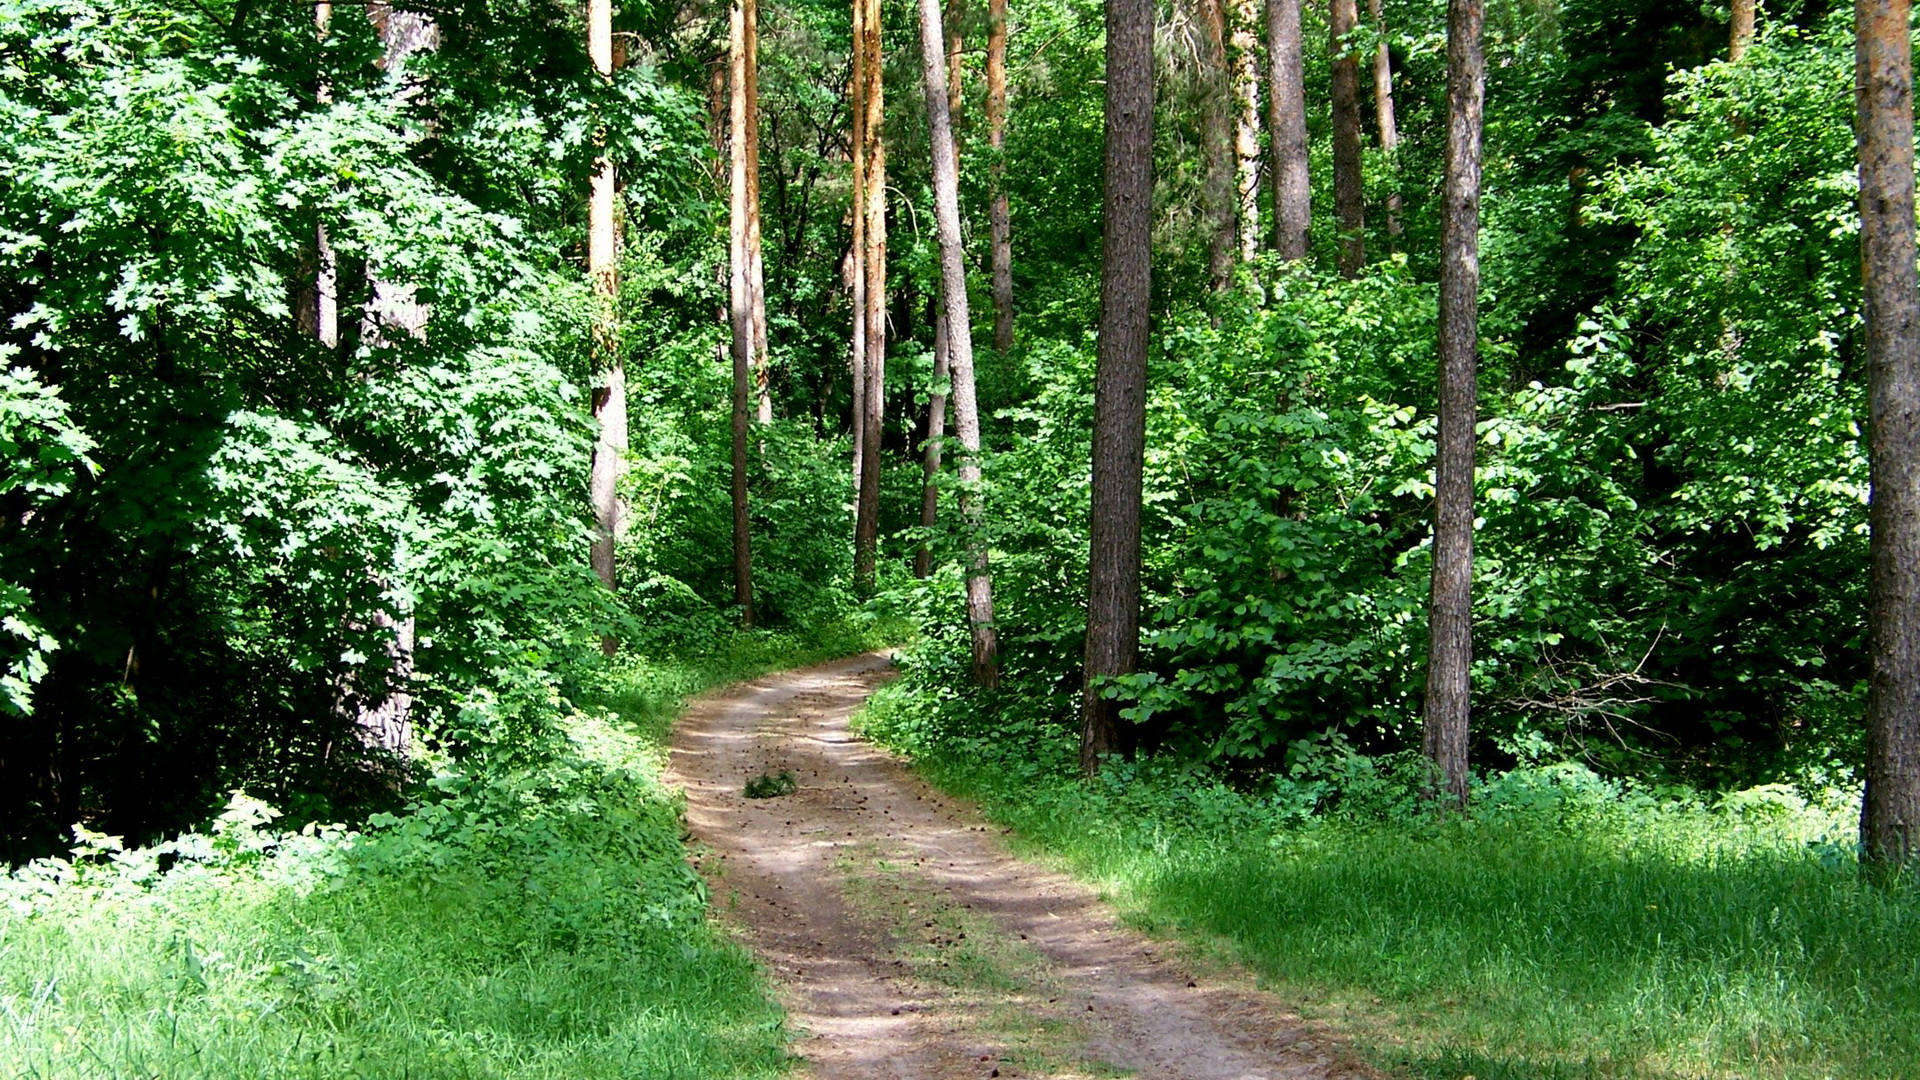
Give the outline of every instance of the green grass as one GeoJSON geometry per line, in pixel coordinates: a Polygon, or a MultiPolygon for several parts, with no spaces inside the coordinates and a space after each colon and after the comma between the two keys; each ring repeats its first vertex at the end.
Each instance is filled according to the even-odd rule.
{"type": "Polygon", "coordinates": [[[337,829],[277,838],[244,800],[213,836],[187,838],[181,863],[159,875],[154,852],[113,854],[102,840],[93,856],[0,880],[0,1078],[329,1078],[774,1078],[788,1069],[783,1020],[748,956],[707,924],[703,891],[682,857],[678,796],[659,784],[660,743],[683,697],[717,684],[870,646],[886,628],[850,628],[816,636],[741,635],[705,656],[625,663],[596,696],[617,715],[591,709],[567,721],[569,751],[525,774],[472,783],[449,779],[442,802],[400,818],[375,820],[361,835],[337,829]]]}
{"type": "Polygon", "coordinates": [[[942,737],[930,698],[903,684],[883,692],[863,722],[867,730],[915,754],[936,783],[978,800],[989,815],[1107,891],[1132,919],[1248,965],[1286,995],[1346,1028],[1364,1053],[1399,1076],[1489,1080],[1604,1078],[1909,1078],[1920,1075],[1920,894],[1863,884],[1842,845],[1848,814],[1769,797],[1730,806],[1633,794],[1563,769],[1516,774],[1487,793],[1477,817],[1466,821],[1300,819],[1268,799],[1240,795],[1187,770],[1133,769],[1102,785],[1081,785],[1060,768],[1019,765],[1043,757],[1065,765],[1063,749],[1015,752],[995,739],[942,737]]]}

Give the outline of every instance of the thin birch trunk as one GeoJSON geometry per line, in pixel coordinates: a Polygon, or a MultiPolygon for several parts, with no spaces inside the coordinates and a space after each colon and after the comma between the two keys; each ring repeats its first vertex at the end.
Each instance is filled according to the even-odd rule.
{"type": "Polygon", "coordinates": [[[1380,38],[1375,54],[1372,71],[1375,95],[1375,108],[1380,148],[1393,181],[1387,199],[1387,233],[1391,244],[1402,235],[1402,199],[1398,186],[1397,150],[1399,141],[1394,100],[1391,58],[1386,39],[1381,0],[1368,0],[1369,15],[1380,38]]]}
{"type": "MultiPolygon", "coordinates": [[[[931,530],[938,521],[938,489],[937,478],[941,467],[948,401],[947,387],[950,380],[948,326],[943,311],[936,320],[934,366],[929,394],[927,429],[924,447],[924,475],[920,523],[923,529],[931,530]]],[[[930,541],[923,541],[916,552],[915,576],[923,580],[930,577],[932,569],[932,550],[930,541]]]]}
{"type": "Polygon", "coordinates": [[[966,533],[966,598],[972,649],[972,678],[977,685],[990,687],[998,685],[997,639],[987,545],[981,533],[981,432],[975,392],[970,312],[958,201],[958,169],[947,99],[941,93],[945,77],[939,0],[918,0],[921,25],[923,73],[927,99],[943,304],[947,316],[949,369],[960,449],[959,476],[959,506],[966,533]]]}

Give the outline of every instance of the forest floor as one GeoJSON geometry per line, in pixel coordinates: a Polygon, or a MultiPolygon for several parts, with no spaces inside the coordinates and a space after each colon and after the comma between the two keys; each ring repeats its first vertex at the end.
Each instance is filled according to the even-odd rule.
{"type": "Polygon", "coordinates": [[[1144,1076],[1183,1080],[1356,1080],[1379,1075],[1357,1061],[1335,1034],[1254,987],[1251,976],[1127,928],[1095,893],[1064,875],[1014,857],[979,813],[928,786],[894,758],[849,733],[848,719],[893,670],[883,654],[870,654],[764,677],[695,699],[673,733],[670,779],[686,790],[697,865],[712,887],[714,910],[761,959],[800,1039],[797,1048],[814,1080],[1144,1076]],[[788,794],[749,799],[748,782],[785,773],[796,781],[788,794]]]}

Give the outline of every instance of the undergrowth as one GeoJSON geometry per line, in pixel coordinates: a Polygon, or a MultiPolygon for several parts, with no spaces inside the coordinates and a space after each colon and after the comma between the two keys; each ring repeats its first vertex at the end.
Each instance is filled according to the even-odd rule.
{"type": "Polygon", "coordinates": [[[1330,748],[1300,754],[1286,776],[1230,786],[1204,768],[1161,761],[1112,762],[1095,783],[1076,778],[1074,734],[1041,717],[1054,705],[1012,690],[993,697],[958,695],[910,668],[906,677],[879,692],[859,721],[865,733],[909,755],[940,786],[977,800],[987,815],[1106,890],[1132,919],[1245,963],[1298,1003],[1346,1028],[1362,1052],[1399,1076],[1489,1080],[1600,1078],[1896,1078],[1920,1075],[1920,892],[1867,885],[1857,873],[1852,837],[1857,801],[1772,786],[1721,797],[1608,780],[1575,763],[1549,764],[1478,778],[1469,816],[1439,821],[1419,807],[1414,762],[1363,758],[1330,748]]]}
{"type": "Polygon", "coordinates": [[[742,950],[709,928],[703,886],[683,860],[679,797],[661,785],[662,739],[685,696],[722,683],[879,644],[889,627],[849,624],[811,635],[736,634],[702,655],[624,662],[577,696],[587,703],[560,722],[566,738],[546,757],[511,772],[479,777],[444,769],[405,814],[376,816],[357,829],[324,827],[277,833],[272,809],[238,792],[211,828],[151,849],[124,851],[116,839],[78,829],[71,857],[37,862],[0,881],[0,1077],[415,1078],[775,1077],[787,1067],[782,1018],[742,950]]]}

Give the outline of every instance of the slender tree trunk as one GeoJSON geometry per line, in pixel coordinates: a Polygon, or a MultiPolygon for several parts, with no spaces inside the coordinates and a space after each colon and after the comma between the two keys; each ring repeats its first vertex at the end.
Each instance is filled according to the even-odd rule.
{"type": "Polygon", "coordinates": [[[756,0],[732,0],[729,29],[730,207],[729,314],[732,365],[731,426],[731,499],[733,542],[733,577],[735,602],[741,609],[742,626],[751,626],[754,620],[747,448],[752,390],[756,366],[753,209],[754,182],[751,155],[755,114],[750,100],[753,84],[752,26],[756,0]]]}
{"type": "Polygon", "coordinates": [[[1204,21],[1204,96],[1201,112],[1201,134],[1204,158],[1203,199],[1209,235],[1209,281],[1213,292],[1220,293],[1230,289],[1238,248],[1235,188],[1235,163],[1232,59],[1229,55],[1226,0],[1200,0],[1200,13],[1204,21]]]}
{"type": "Polygon", "coordinates": [[[1731,0],[1731,11],[1730,41],[1728,58],[1730,62],[1736,62],[1740,60],[1751,43],[1755,34],[1756,5],[1755,0],[1731,0]]]}
{"type": "Polygon", "coordinates": [[[1297,261],[1307,257],[1311,222],[1308,145],[1306,124],[1300,0],[1266,0],[1269,43],[1269,125],[1271,144],[1270,175],[1273,193],[1275,223],[1274,246],[1283,259],[1297,261]]]}
{"type": "Polygon", "coordinates": [[[1873,866],[1909,865],[1920,852],[1920,298],[1916,297],[1912,77],[1908,0],[1856,0],[1856,128],[1858,145],[1866,335],[1870,385],[1871,466],[1870,677],[1867,711],[1868,751],[1861,829],[1863,859],[1873,866]]]}
{"type": "Polygon", "coordinates": [[[1478,241],[1484,87],[1482,42],[1483,0],[1449,0],[1448,134],[1445,165],[1439,338],[1440,408],[1436,458],[1436,502],[1430,606],[1430,653],[1425,706],[1424,749],[1434,768],[1434,797],[1443,795],[1463,807],[1467,797],[1467,759],[1470,703],[1472,546],[1476,404],[1478,241]]]}
{"type": "Polygon", "coordinates": [[[1011,349],[1013,332],[1013,290],[1011,269],[1010,208],[1005,186],[1005,142],[1008,107],[1006,60],[1007,36],[1007,0],[989,0],[989,34],[986,66],[988,83],[986,109],[992,155],[990,166],[990,204],[991,288],[994,311],[994,348],[1003,354],[1011,349]]]}
{"type": "MultiPolygon", "coordinates": [[[[924,447],[924,478],[920,524],[930,531],[938,522],[938,490],[937,479],[941,465],[948,399],[947,386],[950,379],[948,325],[943,310],[937,318],[932,385],[929,394],[927,429],[924,447]]],[[[915,576],[923,580],[930,577],[932,569],[932,549],[929,541],[923,541],[916,553],[915,576]]]]}
{"type": "Polygon", "coordinates": [[[1332,102],[1333,158],[1336,224],[1340,235],[1339,271],[1346,277],[1357,276],[1365,262],[1364,231],[1364,193],[1362,172],[1361,129],[1358,95],[1358,61],[1346,40],[1357,24],[1356,0],[1330,0],[1329,11],[1332,56],[1332,102]]]}
{"type": "Polygon", "coordinates": [[[1235,138],[1235,201],[1240,260],[1249,262],[1257,255],[1261,231],[1259,225],[1259,67],[1257,21],[1254,0],[1230,0],[1230,49],[1232,64],[1234,100],[1236,107],[1235,138]]]}
{"type": "Polygon", "coordinates": [[[867,149],[865,96],[867,91],[866,20],[866,0],[852,0],[850,103],[851,204],[850,209],[852,238],[849,256],[849,292],[852,311],[850,381],[852,456],[852,488],[856,503],[856,527],[865,445],[866,336],[868,312],[866,297],[867,149]]]}
{"type": "Polygon", "coordinates": [[[1102,289],[1092,453],[1088,616],[1080,757],[1083,770],[1091,776],[1118,746],[1117,705],[1102,694],[1109,679],[1131,673],[1137,663],[1140,597],[1140,535],[1149,303],[1150,297],[1154,69],[1152,45],[1155,8],[1152,0],[1108,0],[1105,11],[1106,43],[1105,185],[1102,289]]]}
{"type": "MultiPolygon", "coordinates": [[[[624,379],[614,333],[614,306],[617,294],[614,211],[615,183],[611,160],[603,155],[597,158],[590,184],[588,254],[588,272],[595,303],[593,367],[606,379],[593,395],[594,413],[600,431],[590,469],[590,487],[596,530],[590,559],[597,576],[608,590],[617,588],[616,559],[617,532],[620,510],[617,492],[619,461],[625,448],[624,379]],[[615,415],[615,381],[621,405],[615,415]]],[[[612,76],[611,0],[590,0],[588,8],[589,59],[602,79],[612,76]]],[[[609,638],[603,644],[610,656],[617,644],[609,638]]]]}
{"type": "MultiPolygon", "coordinates": [[[[337,256],[331,245],[325,223],[316,224],[312,281],[300,284],[296,321],[301,332],[311,336],[328,350],[339,345],[338,278],[337,256]]],[[[324,42],[330,31],[332,5],[328,0],[319,0],[314,6],[316,37],[324,42]]],[[[330,82],[323,76],[316,87],[316,101],[323,106],[333,101],[330,82]]]]}
{"type": "Polygon", "coordinates": [[[771,423],[773,418],[770,385],[770,361],[762,236],[760,146],[760,113],[758,105],[758,15],[757,0],[745,1],[745,68],[747,213],[746,255],[747,259],[753,332],[752,369],[756,422],[763,425],[771,423]]]}
{"type": "MultiPolygon", "coordinates": [[[[923,529],[931,530],[938,522],[938,476],[942,458],[950,373],[950,350],[951,335],[948,312],[943,298],[936,289],[934,367],[929,395],[924,460],[924,477],[920,523],[923,529]]],[[[948,0],[947,31],[947,102],[953,126],[957,128],[964,106],[963,60],[964,40],[960,25],[965,13],[964,0],[948,0]]],[[[921,543],[915,555],[915,575],[922,580],[930,577],[932,569],[932,548],[929,540],[921,543]]],[[[956,131],[953,144],[957,172],[960,151],[959,140],[956,131]]]]}
{"type": "Polygon", "coordinates": [[[997,644],[987,546],[980,529],[981,436],[974,381],[970,312],[958,200],[958,169],[947,99],[941,94],[944,80],[943,39],[939,0],[918,0],[921,25],[923,73],[928,109],[936,219],[940,256],[942,302],[947,315],[949,370],[952,385],[957,433],[961,448],[959,505],[967,535],[967,607],[972,649],[972,677],[976,684],[989,687],[998,685],[997,644]]]}
{"type": "Polygon", "coordinates": [[[881,480],[881,440],[884,415],[884,379],[887,314],[886,241],[886,174],[884,133],[884,87],[881,44],[881,6],[879,0],[863,0],[868,5],[863,22],[866,55],[864,96],[866,148],[865,233],[865,298],[866,304],[864,417],[862,423],[863,446],[856,521],[854,570],[856,589],[865,595],[876,587],[881,480]]]}
{"type": "Polygon", "coordinates": [[[1380,147],[1394,182],[1387,199],[1387,232],[1391,242],[1397,241],[1402,233],[1401,213],[1402,199],[1398,187],[1397,149],[1399,141],[1393,93],[1391,57],[1385,37],[1385,26],[1382,14],[1382,0],[1368,0],[1370,18],[1381,37],[1376,49],[1373,66],[1375,105],[1380,147]]]}

